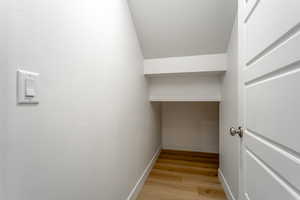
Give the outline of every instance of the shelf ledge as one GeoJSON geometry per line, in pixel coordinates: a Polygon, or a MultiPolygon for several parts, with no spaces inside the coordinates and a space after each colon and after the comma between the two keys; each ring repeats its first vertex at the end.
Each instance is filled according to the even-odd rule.
{"type": "Polygon", "coordinates": [[[199,73],[208,74],[222,74],[226,72],[227,64],[227,54],[211,54],[209,55],[203,55],[183,57],[160,58],[158,59],[148,59],[144,60],[144,75],[147,76],[174,75],[183,74],[199,73]]]}
{"type": "Polygon", "coordinates": [[[151,97],[150,96],[149,101],[154,102],[220,102],[221,100],[221,98],[220,97],[212,98],[194,98],[178,97],[170,97],[172,98],[166,97],[168,98],[164,97],[151,97]]]}

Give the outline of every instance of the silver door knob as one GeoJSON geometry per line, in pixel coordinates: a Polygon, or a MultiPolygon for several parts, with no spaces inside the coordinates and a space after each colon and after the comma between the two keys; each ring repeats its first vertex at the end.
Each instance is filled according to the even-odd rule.
{"type": "Polygon", "coordinates": [[[243,136],[243,134],[244,132],[242,127],[238,127],[238,129],[237,129],[233,127],[231,127],[230,130],[230,134],[233,136],[238,135],[241,139],[243,136]]]}

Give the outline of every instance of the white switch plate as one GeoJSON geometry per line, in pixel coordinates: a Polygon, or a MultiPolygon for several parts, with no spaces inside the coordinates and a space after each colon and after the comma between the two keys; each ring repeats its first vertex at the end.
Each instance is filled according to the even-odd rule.
{"type": "Polygon", "coordinates": [[[30,72],[22,70],[18,70],[17,73],[18,86],[17,91],[18,89],[17,93],[18,103],[21,104],[35,104],[39,103],[38,98],[38,81],[39,75],[38,73],[30,72]]]}

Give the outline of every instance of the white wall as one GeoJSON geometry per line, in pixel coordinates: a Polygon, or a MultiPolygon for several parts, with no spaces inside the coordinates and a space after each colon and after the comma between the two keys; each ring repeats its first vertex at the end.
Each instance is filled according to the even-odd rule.
{"type": "Polygon", "coordinates": [[[38,1],[34,0],[20,1],[3,0],[0,7],[10,13],[9,29],[0,30],[8,33],[9,51],[7,58],[9,62],[1,66],[1,70],[5,67],[6,73],[0,73],[0,80],[7,78],[4,85],[7,102],[7,131],[0,133],[5,140],[5,145],[0,147],[5,159],[1,164],[5,173],[5,200],[120,200],[125,200],[160,144],[158,107],[149,103],[147,83],[143,75],[143,59],[125,0],[102,1],[86,0],[50,0],[38,1]],[[19,68],[40,73],[40,105],[16,105],[16,70],[19,68]]]}
{"type": "Polygon", "coordinates": [[[237,20],[234,25],[228,49],[228,66],[227,71],[222,80],[222,100],[220,104],[220,169],[228,184],[229,188],[228,188],[237,200],[238,194],[239,174],[239,153],[240,137],[232,137],[229,133],[229,127],[238,127],[238,107],[239,103],[238,88],[238,28],[237,20]]]}
{"type": "Polygon", "coordinates": [[[1,95],[0,104],[0,198],[1,200],[5,200],[4,195],[4,173],[4,168],[5,144],[5,137],[7,121],[6,122],[7,116],[7,100],[6,96],[7,92],[6,88],[7,84],[7,70],[8,70],[5,66],[9,65],[8,64],[8,50],[9,52],[8,43],[8,37],[9,33],[7,31],[10,25],[8,19],[9,15],[10,15],[8,7],[9,1],[2,1],[0,4],[0,25],[1,23],[0,30],[0,97],[1,95]]]}
{"type": "Polygon", "coordinates": [[[205,152],[219,153],[219,103],[215,102],[163,102],[162,105],[162,134],[163,148],[168,149],[187,150],[205,152]]]}
{"type": "Polygon", "coordinates": [[[150,90],[149,97],[150,95],[150,100],[155,101],[221,101],[220,77],[215,75],[195,74],[180,74],[182,75],[177,75],[157,77],[153,77],[149,78],[150,90]]]}
{"type": "Polygon", "coordinates": [[[210,54],[206,55],[202,55],[182,57],[174,57],[155,59],[144,59],[144,72],[146,75],[159,74],[182,73],[206,72],[225,72],[227,65],[227,54],[210,54]]]}

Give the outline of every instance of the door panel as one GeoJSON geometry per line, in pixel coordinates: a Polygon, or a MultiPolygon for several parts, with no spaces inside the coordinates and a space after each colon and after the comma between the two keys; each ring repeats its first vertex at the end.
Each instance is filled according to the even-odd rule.
{"type": "Polygon", "coordinates": [[[300,153],[300,135],[298,131],[300,119],[300,108],[299,110],[300,102],[300,71],[298,68],[297,70],[278,75],[251,85],[246,86],[246,119],[247,129],[259,134],[296,152],[300,153]]]}
{"type": "Polygon", "coordinates": [[[248,199],[253,200],[251,199],[260,200],[294,200],[300,198],[298,194],[282,179],[276,174],[267,166],[252,153],[250,151],[246,151],[246,163],[248,171],[247,170],[246,177],[247,193],[248,199]]]}
{"type": "Polygon", "coordinates": [[[281,43],[289,37],[297,30],[293,29],[299,29],[299,22],[300,14],[299,9],[300,5],[300,1],[296,0],[286,0],[282,1],[276,0],[260,0],[255,7],[252,12],[251,16],[249,16],[247,21],[245,21],[246,25],[246,50],[247,56],[246,63],[250,63],[260,57],[260,54],[264,54],[264,51],[269,51],[275,47],[277,43],[281,43]]]}
{"type": "Polygon", "coordinates": [[[300,181],[299,177],[295,172],[300,171],[300,159],[291,151],[280,145],[266,139],[254,133],[247,131],[247,134],[245,136],[245,144],[246,148],[258,157],[264,160],[265,164],[274,170],[275,174],[280,174],[288,182],[292,185],[296,187],[296,189],[300,191],[300,181]]]}
{"type": "Polygon", "coordinates": [[[291,68],[298,68],[297,64],[299,63],[300,59],[300,31],[287,41],[281,45],[276,48],[261,59],[258,60],[249,67],[245,69],[245,84],[251,84],[251,82],[259,81],[258,79],[267,78],[264,76],[272,76],[271,72],[272,73],[284,73],[283,71],[293,70],[291,68]]]}
{"type": "Polygon", "coordinates": [[[245,127],[245,132],[241,142],[241,165],[240,200],[300,200],[300,134],[299,130],[300,120],[300,1],[292,0],[279,1],[269,0],[239,0],[239,31],[240,69],[240,77],[242,105],[239,112],[242,117],[241,123],[245,127]]]}
{"type": "Polygon", "coordinates": [[[249,21],[248,20],[255,9],[259,2],[259,0],[246,0],[245,11],[246,9],[245,14],[245,21],[249,21]]]}

